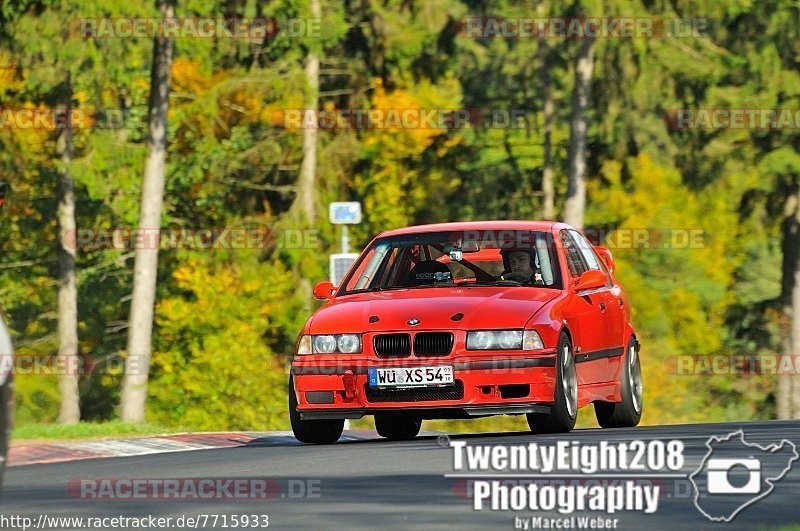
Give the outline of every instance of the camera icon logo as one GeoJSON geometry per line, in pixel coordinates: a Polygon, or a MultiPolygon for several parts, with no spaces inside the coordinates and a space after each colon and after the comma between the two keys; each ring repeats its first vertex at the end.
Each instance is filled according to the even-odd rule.
{"type": "Polygon", "coordinates": [[[709,459],[707,462],[707,490],[709,494],[758,494],[761,489],[761,464],[760,460],[753,458],[727,459],[709,459]],[[750,473],[747,482],[739,486],[731,479],[731,473],[741,469],[750,473]]]}
{"type": "Polygon", "coordinates": [[[739,430],[724,436],[713,436],[705,443],[708,450],[697,470],[688,476],[694,488],[694,503],[698,510],[712,522],[730,522],[742,510],[768,495],[776,488],[776,484],[790,471],[794,462],[800,459],[795,444],[785,438],[775,444],[762,446],[745,440],[743,431],[739,430]]]}

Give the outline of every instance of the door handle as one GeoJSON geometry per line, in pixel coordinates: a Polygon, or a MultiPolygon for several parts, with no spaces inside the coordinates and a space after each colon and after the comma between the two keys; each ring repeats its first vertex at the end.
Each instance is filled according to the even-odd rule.
{"type": "Polygon", "coordinates": [[[619,298],[619,306],[622,307],[624,306],[624,300],[621,298],[619,298]]]}
{"type": "Polygon", "coordinates": [[[599,304],[601,311],[605,311],[606,307],[606,305],[604,301],[601,301],[599,304]]]}

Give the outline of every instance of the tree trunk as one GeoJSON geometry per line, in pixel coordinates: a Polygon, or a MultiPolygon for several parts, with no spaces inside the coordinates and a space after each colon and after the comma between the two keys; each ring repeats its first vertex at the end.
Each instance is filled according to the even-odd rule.
{"type": "Polygon", "coordinates": [[[58,255],[59,265],[58,306],[58,331],[59,345],[57,366],[64,372],[59,376],[60,404],[58,422],[62,424],[74,424],[80,421],[78,350],[78,319],[76,273],[76,252],[75,237],[76,231],[74,185],[69,166],[73,158],[73,139],[71,123],[72,93],[71,77],[67,73],[66,84],[65,107],[68,119],[59,137],[57,147],[61,161],[61,167],[58,173],[58,183],[57,188],[58,204],[57,213],[59,229],[58,255]]]}
{"type": "MultiPolygon", "coordinates": [[[[318,127],[306,127],[303,131],[303,156],[295,203],[295,208],[299,210],[306,219],[309,226],[313,226],[316,216],[315,199],[316,184],[318,127]]],[[[320,64],[319,51],[313,44],[307,56],[305,69],[307,81],[308,93],[306,112],[316,113],[318,109],[319,91],[319,70],[320,64]]],[[[321,15],[320,0],[311,0],[311,10],[312,18],[319,19],[321,15]]]]}
{"type": "Polygon", "coordinates": [[[546,220],[551,220],[555,218],[554,199],[555,194],[554,185],[552,153],[552,130],[554,115],[554,103],[553,99],[549,64],[551,56],[549,47],[543,38],[539,40],[541,63],[541,79],[544,103],[543,108],[544,129],[543,134],[543,169],[542,180],[543,208],[542,217],[546,220]]]}
{"type": "MultiPolygon", "coordinates": [[[[782,226],[782,280],[781,299],[783,312],[782,335],[783,356],[795,356],[800,346],[800,187],[794,187],[784,206],[784,220],[782,226]]],[[[777,416],[781,419],[793,419],[800,418],[800,377],[790,374],[779,374],[777,394],[777,416]]],[[[793,367],[793,364],[779,365],[793,367]]]]}
{"type": "MultiPolygon", "coordinates": [[[[167,119],[169,103],[170,78],[174,44],[172,37],[156,36],[154,40],[149,116],[148,156],[144,174],[139,226],[139,231],[145,231],[146,237],[142,239],[143,243],[136,249],[133,292],[129,324],[126,365],[121,394],[121,417],[123,421],[140,423],[144,421],[151,347],[158,261],[159,233],[164,190],[164,175],[167,139],[167,119]]],[[[171,0],[158,0],[157,5],[163,19],[174,18],[174,5],[171,0]]]]}
{"type": "Polygon", "coordinates": [[[570,146],[568,166],[568,188],[563,221],[577,228],[583,228],[586,197],[586,155],[588,120],[587,113],[591,97],[591,84],[593,72],[594,56],[594,38],[586,38],[581,44],[575,67],[575,78],[572,115],[570,125],[570,146]]]}

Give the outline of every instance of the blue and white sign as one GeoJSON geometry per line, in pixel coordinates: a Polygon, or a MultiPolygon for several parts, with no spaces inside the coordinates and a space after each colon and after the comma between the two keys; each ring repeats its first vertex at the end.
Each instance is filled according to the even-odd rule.
{"type": "Polygon", "coordinates": [[[329,212],[330,222],[333,224],[357,224],[361,222],[362,218],[361,204],[358,202],[331,202],[329,208],[329,212]]]}

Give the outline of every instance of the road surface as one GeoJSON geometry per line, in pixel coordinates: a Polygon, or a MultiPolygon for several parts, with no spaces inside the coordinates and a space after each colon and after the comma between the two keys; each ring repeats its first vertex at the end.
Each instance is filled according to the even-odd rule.
{"type": "MultiPolygon", "coordinates": [[[[0,509],[2,515],[78,517],[152,516],[171,517],[208,515],[268,514],[270,528],[512,529],[515,517],[561,516],[554,512],[548,515],[526,511],[474,511],[466,480],[444,476],[453,473],[453,451],[441,437],[429,436],[406,442],[391,442],[379,439],[346,441],[330,446],[307,446],[285,437],[259,439],[244,447],[12,467],[8,469],[0,509]],[[81,500],[79,480],[99,478],[203,479],[268,478],[271,498],[259,501],[235,499],[225,495],[215,499],[145,499],[81,500]]],[[[709,437],[743,429],[747,441],[765,445],[787,439],[800,446],[800,421],[766,421],[760,422],[649,427],[612,430],[577,430],[566,436],[508,433],[452,435],[450,440],[464,440],[472,444],[518,445],[533,442],[549,444],[564,439],[584,442],[681,439],[685,444],[686,463],[683,470],[688,474],[697,469],[707,452],[705,444],[709,437]]],[[[800,460],[766,497],[741,511],[730,523],[712,523],[696,509],[686,480],[661,480],[684,482],[684,486],[665,485],[668,492],[660,499],[656,514],[616,513],[619,529],[742,529],[778,527],[800,523],[800,460]]],[[[217,528],[223,528],[219,515],[217,528]]]]}

